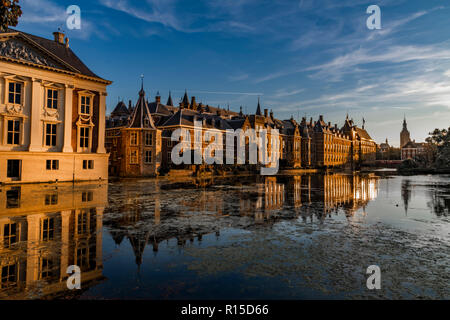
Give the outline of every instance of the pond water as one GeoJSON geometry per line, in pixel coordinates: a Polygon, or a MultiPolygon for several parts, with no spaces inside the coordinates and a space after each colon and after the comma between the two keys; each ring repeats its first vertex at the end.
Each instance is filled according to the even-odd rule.
{"type": "Polygon", "coordinates": [[[108,183],[94,183],[6,186],[0,187],[0,258],[1,268],[0,299],[66,298],[85,299],[352,299],[356,298],[403,299],[450,299],[450,176],[397,176],[390,171],[355,175],[339,174],[322,175],[314,174],[269,177],[245,176],[229,178],[169,180],[165,179],[122,180],[108,183]],[[81,268],[81,290],[67,291],[67,268],[72,264],[81,268]],[[367,267],[378,265],[381,271],[381,290],[367,289],[367,267]]]}

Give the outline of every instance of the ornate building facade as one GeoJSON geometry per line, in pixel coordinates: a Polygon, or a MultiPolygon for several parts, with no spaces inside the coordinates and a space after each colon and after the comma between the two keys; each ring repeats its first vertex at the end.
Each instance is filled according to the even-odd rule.
{"type": "MultiPolygon", "coordinates": [[[[197,142],[195,136],[195,123],[202,122],[201,145],[202,154],[208,145],[204,140],[205,130],[221,133],[223,139],[220,143],[223,154],[227,153],[225,140],[227,130],[246,130],[253,129],[257,132],[262,129],[267,130],[269,141],[273,131],[277,129],[279,133],[278,151],[281,168],[318,168],[349,167],[357,170],[361,164],[374,162],[376,155],[376,144],[364,127],[360,128],[347,116],[343,127],[339,128],[337,124],[325,123],[322,114],[316,122],[311,119],[308,123],[304,117],[299,124],[292,116],[289,120],[280,120],[274,117],[273,112],[265,108],[262,112],[259,100],[257,105],[255,114],[244,114],[241,109],[239,113],[198,103],[194,96],[190,100],[186,91],[178,107],[174,107],[171,94],[166,105],[161,104],[161,98],[158,92],[154,102],[150,103],[143,98],[142,88],[135,108],[127,108],[123,101],[119,102],[107,120],[107,126],[106,147],[111,154],[110,167],[110,174],[122,176],[155,175],[159,173],[158,168],[165,171],[173,169],[185,169],[195,171],[209,166],[204,163],[200,165],[174,165],[171,161],[172,148],[178,143],[171,141],[172,132],[178,129],[185,129],[191,134],[191,149],[194,150],[197,142]],[[136,171],[131,174],[127,168],[134,159],[124,156],[132,152],[132,148],[129,143],[118,143],[119,130],[132,127],[137,114],[145,114],[149,127],[154,133],[158,147],[155,151],[159,156],[156,160],[158,164],[151,172],[136,171]],[[146,108],[142,105],[148,106],[148,113],[146,108]]],[[[246,140],[246,161],[244,165],[248,167],[248,140],[246,140]]],[[[142,149],[145,145],[144,139],[139,139],[138,147],[142,149]]],[[[227,166],[223,164],[215,164],[215,168],[227,166]]],[[[271,152],[272,146],[269,142],[267,151],[271,152]]],[[[237,142],[233,151],[236,158],[237,142]]],[[[144,157],[142,152],[139,157],[144,157]]],[[[196,156],[193,152],[192,159],[196,156]]]]}
{"type": "Polygon", "coordinates": [[[108,156],[104,144],[105,134],[106,88],[111,82],[96,75],[81,61],[69,47],[68,39],[60,32],[54,32],[54,41],[22,32],[10,29],[0,36],[0,183],[7,183],[89,180],[107,179],[108,156]]]}

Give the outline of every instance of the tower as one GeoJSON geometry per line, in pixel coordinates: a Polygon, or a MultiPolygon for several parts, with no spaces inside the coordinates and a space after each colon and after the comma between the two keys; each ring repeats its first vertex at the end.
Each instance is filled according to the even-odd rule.
{"type": "Polygon", "coordinates": [[[410,133],[407,128],[407,125],[406,118],[405,116],[403,123],[403,128],[400,134],[400,147],[403,148],[407,143],[411,141],[410,137],[410,133]]]}

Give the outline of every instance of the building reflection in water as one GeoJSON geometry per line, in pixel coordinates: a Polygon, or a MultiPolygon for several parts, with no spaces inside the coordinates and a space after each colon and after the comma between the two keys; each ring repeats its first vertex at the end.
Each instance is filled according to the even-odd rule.
{"type": "Polygon", "coordinates": [[[233,178],[219,178],[196,180],[189,182],[170,183],[166,181],[161,184],[157,181],[145,183],[145,188],[153,192],[143,195],[141,187],[122,185],[118,192],[126,198],[109,207],[107,213],[114,213],[114,218],[105,220],[105,226],[118,246],[126,239],[133,249],[138,267],[142,264],[145,247],[151,246],[154,253],[158,252],[159,243],[176,238],[178,246],[184,246],[187,241],[193,242],[195,237],[199,242],[205,234],[215,234],[219,237],[221,229],[230,227],[241,228],[248,228],[256,224],[271,224],[280,219],[290,219],[300,217],[304,220],[323,219],[328,215],[341,211],[348,217],[377,197],[378,187],[378,177],[374,175],[356,175],[331,174],[327,175],[309,175],[266,177],[257,176],[233,178]]]}
{"type": "Polygon", "coordinates": [[[71,275],[65,274],[69,265],[78,265],[82,272],[82,289],[88,288],[89,284],[102,279],[102,229],[103,211],[107,204],[108,185],[104,183],[83,183],[74,185],[70,184],[0,186],[0,268],[1,272],[0,289],[0,299],[20,299],[54,297],[62,295],[67,291],[66,279],[71,275]]]}

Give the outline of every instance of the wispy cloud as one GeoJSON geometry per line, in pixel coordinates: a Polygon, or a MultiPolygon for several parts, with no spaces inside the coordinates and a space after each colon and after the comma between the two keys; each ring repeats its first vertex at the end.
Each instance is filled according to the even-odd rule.
{"type": "Polygon", "coordinates": [[[108,8],[123,12],[135,18],[148,22],[161,24],[179,31],[187,31],[182,24],[182,20],[177,18],[174,12],[174,1],[170,0],[151,0],[141,1],[147,6],[143,7],[137,7],[132,5],[131,1],[125,0],[100,0],[100,3],[108,8]]]}
{"type": "Polygon", "coordinates": [[[249,75],[247,74],[238,74],[236,75],[232,75],[228,77],[228,80],[232,82],[245,80],[248,79],[249,75]]]}
{"type": "Polygon", "coordinates": [[[303,89],[299,89],[288,91],[284,89],[278,90],[274,95],[274,97],[279,98],[283,97],[287,97],[296,95],[305,91],[305,89],[301,88],[303,89]]]}
{"type": "MultiPolygon", "coordinates": [[[[189,92],[192,93],[214,94],[221,95],[237,95],[256,96],[263,96],[264,94],[260,92],[242,92],[222,91],[211,91],[195,90],[191,90],[190,88],[189,92]]],[[[173,92],[183,92],[185,91],[179,90],[173,90],[173,92]]]]}

